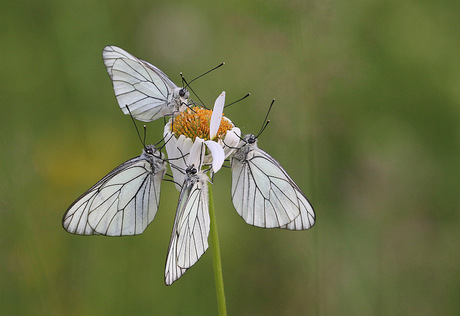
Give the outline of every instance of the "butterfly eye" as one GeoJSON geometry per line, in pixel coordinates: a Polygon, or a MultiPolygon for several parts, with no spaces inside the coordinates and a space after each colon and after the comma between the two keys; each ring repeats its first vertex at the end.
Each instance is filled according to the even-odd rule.
{"type": "Polygon", "coordinates": [[[257,138],[253,135],[252,135],[248,138],[247,142],[250,144],[251,144],[255,143],[256,139],[257,138]]]}
{"type": "Polygon", "coordinates": [[[153,153],[154,153],[152,148],[148,148],[145,150],[147,154],[153,155],[153,153]]]}
{"type": "Polygon", "coordinates": [[[197,173],[197,169],[195,167],[194,169],[193,163],[191,166],[187,167],[186,172],[190,174],[195,174],[197,173]]]}
{"type": "Polygon", "coordinates": [[[189,94],[187,89],[183,88],[181,89],[180,89],[179,93],[180,97],[183,97],[188,98],[189,94]]]}

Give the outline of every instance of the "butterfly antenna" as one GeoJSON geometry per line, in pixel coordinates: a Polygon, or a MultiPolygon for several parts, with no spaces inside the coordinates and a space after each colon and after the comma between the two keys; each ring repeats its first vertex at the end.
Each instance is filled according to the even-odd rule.
{"type": "MultiPolygon", "coordinates": [[[[211,171],[212,173],[212,167],[208,167],[210,168],[204,169],[201,171],[205,173],[211,171]]],[[[214,175],[214,172],[213,173],[214,175]]]]}
{"type": "Polygon", "coordinates": [[[146,129],[146,125],[144,124],[143,126],[144,132],[143,143],[145,147],[146,139],[146,132],[147,134],[146,129]]]}
{"type": "MultiPolygon", "coordinates": [[[[181,155],[180,157],[172,158],[164,159],[167,160],[169,162],[174,160],[178,160],[183,158],[181,155]]],[[[183,156],[186,157],[187,157],[188,153],[183,156]]]]}
{"type": "MultiPolygon", "coordinates": [[[[175,181],[171,179],[166,179],[164,178],[161,180],[174,183],[180,187],[182,188],[182,185],[175,181]]],[[[167,174],[165,175],[171,177],[172,177],[171,175],[167,174]]]]}
{"type": "MultiPolygon", "coordinates": [[[[183,156],[181,156],[184,161],[185,166],[187,166],[187,163],[185,159],[185,156],[179,147],[177,147],[177,148],[181,154],[183,156]]],[[[178,159],[180,159],[179,157],[178,159]]]]}
{"type": "Polygon", "coordinates": [[[179,74],[181,78],[182,84],[183,87],[186,88],[188,84],[184,77],[182,72],[179,73],[179,74]]]}
{"type": "MultiPolygon", "coordinates": [[[[180,149],[178,148],[179,152],[180,150],[181,155],[180,157],[172,158],[165,159],[168,161],[176,160],[181,159],[185,159],[183,158],[190,154],[188,153],[184,155],[180,149]]],[[[162,146],[163,148],[166,144],[167,143],[171,140],[174,135],[170,135],[172,136],[166,140],[164,145],[162,146]]],[[[165,138],[164,136],[163,140],[165,138]]],[[[185,160],[184,161],[185,163],[185,160]]]]}
{"type": "Polygon", "coordinates": [[[199,102],[196,101],[192,99],[189,100],[191,101],[187,104],[186,105],[189,109],[196,113],[192,107],[193,106],[199,106],[207,108],[204,105],[199,102]]]}
{"type": "Polygon", "coordinates": [[[144,139],[141,138],[140,133],[135,122],[132,114],[127,104],[126,106],[125,106],[129,113],[132,121],[134,125],[139,138],[144,148],[145,149],[146,149],[145,140],[146,131],[146,127],[144,124],[144,139]]]}
{"type": "MultiPolygon", "coordinates": [[[[161,140],[154,144],[155,148],[156,147],[163,141],[164,141],[164,140],[166,136],[164,136],[161,140]]],[[[165,145],[160,146],[162,147],[165,145]]]]}
{"type": "MultiPolygon", "coordinates": [[[[230,146],[225,143],[224,139],[222,139],[223,144],[227,147],[231,149],[239,149],[239,147],[234,147],[230,146]]],[[[240,140],[245,141],[244,138],[243,138],[239,135],[233,131],[233,132],[240,140]]]]}
{"type": "Polygon", "coordinates": [[[241,101],[250,96],[250,93],[248,93],[248,94],[241,98],[231,103],[224,106],[224,108],[225,108],[236,103],[241,101]]]}
{"type": "Polygon", "coordinates": [[[174,136],[172,134],[171,137],[166,141],[165,142],[166,134],[163,138],[154,145],[157,149],[161,151],[165,146],[169,140],[174,136]],[[163,140],[164,142],[164,144],[159,147],[157,147],[163,140]]]}
{"type": "MultiPolygon", "coordinates": [[[[180,75],[182,79],[182,82],[185,83],[184,88],[186,88],[190,90],[198,99],[201,103],[206,109],[206,106],[204,106],[204,103],[192,88],[191,89],[190,83],[188,83],[182,73],[181,71],[180,75]]],[[[195,77],[194,81],[196,79],[195,77]]]]}
{"type": "MultiPolygon", "coordinates": [[[[190,103],[186,103],[186,105],[184,102],[184,105],[194,113],[196,114],[197,113],[193,108],[192,106],[196,106],[198,105],[203,107],[207,109],[205,106],[199,103],[192,100],[190,103]]],[[[176,111],[175,113],[180,112],[178,113],[182,113],[180,111],[176,111]]]]}
{"type": "Polygon", "coordinates": [[[273,99],[268,110],[263,122],[263,124],[260,131],[259,132],[256,137],[257,139],[260,136],[267,126],[269,124],[270,120],[268,120],[268,116],[270,112],[275,101],[275,99],[273,99]]]}
{"type": "MultiPolygon", "coordinates": [[[[177,170],[183,174],[187,173],[186,172],[186,169],[180,167],[170,162],[171,160],[176,159],[181,159],[185,156],[187,155],[185,155],[180,157],[174,158],[172,158],[168,159],[170,167],[171,167],[171,171],[173,167],[175,169],[177,170]]],[[[180,183],[179,185],[181,186],[180,183]]]]}
{"type": "MultiPolygon", "coordinates": [[[[165,141],[166,136],[166,134],[161,140],[154,145],[155,147],[163,141],[164,141],[164,144],[161,146],[157,148],[157,149],[161,151],[172,138],[175,135],[170,135],[170,137],[166,140],[165,141]]],[[[182,159],[182,156],[175,158],[167,158],[162,160],[164,160],[169,162],[173,160],[182,159]]],[[[187,156],[188,154],[184,155],[187,156]]]]}
{"type": "Polygon", "coordinates": [[[211,72],[219,68],[224,65],[225,65],[225,62],[222,62],[222,63],[215,67],[200,75],[193,79],[188,83],[189,85],[194,81],[211,72]]]}
{"type": "Polygon", "coordinates": [[[257,139],[259,137],[268,125],[270,122],[270,120],[267,120],[260,132],[254,137],[257,139]]]}
{"type": "Polygon", "coordinates": [[[179,171],[183,173],[184,173],[184,169],[173,164],[170,164],[171,167],[174,168],[179,171]]]}
{"type": "Polygon", "coordinates": [[[209,172],[211,174],[209,175],[208,176],[208,181],[212,184],[213,184],[214,178],[215,173],[213,172],[212,167],[209,167],[209,168],[201,170],[200,172],[203,172],[205,174],[209,172]]]}

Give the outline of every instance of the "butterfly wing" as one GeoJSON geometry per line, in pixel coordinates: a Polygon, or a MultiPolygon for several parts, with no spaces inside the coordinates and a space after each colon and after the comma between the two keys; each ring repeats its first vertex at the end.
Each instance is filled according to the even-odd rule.
{"type": "Polygon", "coordinates": [[[133,117],[139,120],[147,122],[161,118],[166,115],[169,115],[178,110],[179,105],[174,94],[178,88],[161,70],[147,62],[137,58],[120,48],[115,46],[106,46],[103,51],[103,60],[113,84],[114,91],[120,107],[125,114],[130,114],[126,108],[128,107],[133,117]]]}
{"type": "Polygon", "coordinates": [[[92,202],[94,198],[97,194],[97,190],[93,190],[91,188],[76,200],[67,210],[62,220],[62,224],[64,229],[70,233],[82,235],[89,235],[98,234],[91,227],[88,223],[88,216],[89,206],[92,202]]]}
{"type": "Polygon", "coordinates": [[[232,202],[239,215],[249,224],[259,227],[270,228],[276,227],[293,230],[303,230],[311,228],[315,221],[315,212],[303,193],[279,163],[267,153],[253,144],[244,144],[233,156],[231,160],[232,170],[232,202]]]}
{"type": "Polygon", "coordinates": [[[159,205],[160,189],[161,180],[165,172],[164,162],[158,158],[148,159],[141,156],[127,161],[113,170],[106,176],[76,200],[67,210],[63,218],[63,228],[71,233],[86,235],[99,234],[111,236],[133,235],[142,233],[155,217],[159,205]]]}
{"type": "Polygon", "coordinates": [[[195,264],[208,248],[208,237],[210,229],[210,222],[208,205],[207,182],[205,174],[198,174],[196,175],[187,175],[183,186],[180,195],[166,262],[165,275],[165,281],[166,285],[170,285],[184,274],[186,270],[195,264]]]}

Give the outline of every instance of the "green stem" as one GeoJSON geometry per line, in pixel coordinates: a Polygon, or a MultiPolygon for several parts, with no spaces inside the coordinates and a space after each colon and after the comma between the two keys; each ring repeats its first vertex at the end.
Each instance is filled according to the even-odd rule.
{"type": "Polygon", "coordinates": [[[226,307],[226,303],[224,289],[223,278],[220,254],[220,250],[218,236],[213,197],[212,186],[210,183],[208,186],[210,224],[210,232],[212,251],[213,258],[214,274],[219,315],[222,316],[227,315],[226,307]]]}

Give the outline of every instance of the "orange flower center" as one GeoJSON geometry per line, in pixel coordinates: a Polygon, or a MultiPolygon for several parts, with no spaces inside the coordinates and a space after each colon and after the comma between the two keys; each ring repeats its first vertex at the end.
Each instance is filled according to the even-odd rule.
{"type": "MultiPolygon", "coordinates": [[[[172,131],[177,139],[181,134],[193,140],[197,137],[199,137],[205,140],[210,140],[209,132],[212,110],[208,110],[200,107],[193,107],[193,109],[189,108],[186,111],[182,112],[173,120],[172,131]]],[[[233,128],[233,126],[230,122],[225,119],[222,119],[219,129],[217,133],[216,138],[221,138],[225,135],[227,131],[233,128]]]]}

